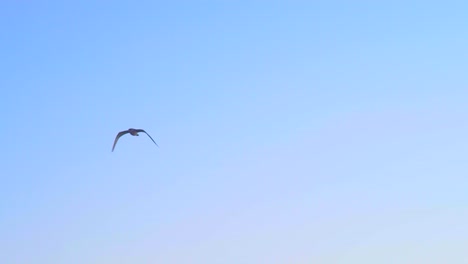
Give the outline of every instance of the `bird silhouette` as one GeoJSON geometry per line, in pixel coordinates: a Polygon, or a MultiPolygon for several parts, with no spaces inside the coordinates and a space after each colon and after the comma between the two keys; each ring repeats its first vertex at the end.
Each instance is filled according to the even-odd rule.
{"type": "Polygon", "coordinates": [[[158,145],[153,139],[145,130],[141,129],[128,128],[130,129],[123,131],[122,131],[117,134],[112,148],[112,152],[113,152],[117,142],[121,136],[125,135],[125,134],[129,133],[133,136],[139,136],[138,132],[139,133],[142,132],[148,135],[149,138],[153,141],[155,145],[159,147],[158,145]]]}

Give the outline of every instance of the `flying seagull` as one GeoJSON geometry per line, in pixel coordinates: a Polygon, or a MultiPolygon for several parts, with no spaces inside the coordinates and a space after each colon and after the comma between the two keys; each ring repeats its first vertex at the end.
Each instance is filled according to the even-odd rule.
{"type": "Polygon", "coordinates": [[[148,135],[151,140],[159,147],[155,141],[152,138],[145,130],[141,129],[128,128],[130,129],[123,131],[122,131],[118,133],[116,137],[113,145],[112,152],[113,152],[117,142],[120,137],[128,133],[129,133],[133,136],[139,136],[138,132],[139,133],[142,132],[148,135]]]}

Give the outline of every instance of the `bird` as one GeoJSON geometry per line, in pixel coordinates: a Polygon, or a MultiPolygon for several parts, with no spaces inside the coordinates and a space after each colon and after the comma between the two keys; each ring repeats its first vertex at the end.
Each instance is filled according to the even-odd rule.
{"type": "Polygon", "coordinates": [[[153,139],[145,130],[141,129],[128,128],[130,129],[122,131],[117,134],[112,148],[112,152],[113,152],[117,142],[120,137],[128,133],[129,133],[133,136],[139,136],[138,132],[139,133],[142,132],[148,135],[149,138],[153,141],[155,145],[159,147],[158,145],[153,139]]]}

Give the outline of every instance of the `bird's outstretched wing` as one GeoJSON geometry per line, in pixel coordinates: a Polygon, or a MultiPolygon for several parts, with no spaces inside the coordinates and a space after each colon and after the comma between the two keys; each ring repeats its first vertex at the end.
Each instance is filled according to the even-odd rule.
{"type": "Polygon", "coordinates": [[[136,129],[137,132],[142,132],[148,135],[149,138],[153,141],[155,145],[159,147],[158,145],[153,139],[145,130],[141,129],[136,129]]]}
{"type": "Polygon", "coordinates": [[[128,131],[130,130],[124,130],[126,131],[122,131],[118,133],[114,141],[113,147],[112,148],[112,152],[113,152],[117,142],[120,137],[130,132],[128,131]]]}

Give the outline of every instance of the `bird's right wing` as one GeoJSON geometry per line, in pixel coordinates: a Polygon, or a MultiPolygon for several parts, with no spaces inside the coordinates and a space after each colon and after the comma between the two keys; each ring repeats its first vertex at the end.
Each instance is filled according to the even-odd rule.
{"type": "Polygon", "coordinates": [[[147,135],[154,143],[158,148],[159,146],[158,145],[154,140],[145,130],[141,129],[137,129],[136,131],[138,132],[142,132],[146,134],[147,134],[147,135]]]}
{"type": "Polygon", "coordinates": [[[114,142],[112,149],[112,153],[113,152],[117,142],[120,137],[130,132],[127,130],[123,131],[122,131],[117,134],[115,139],[114,142]]]}

